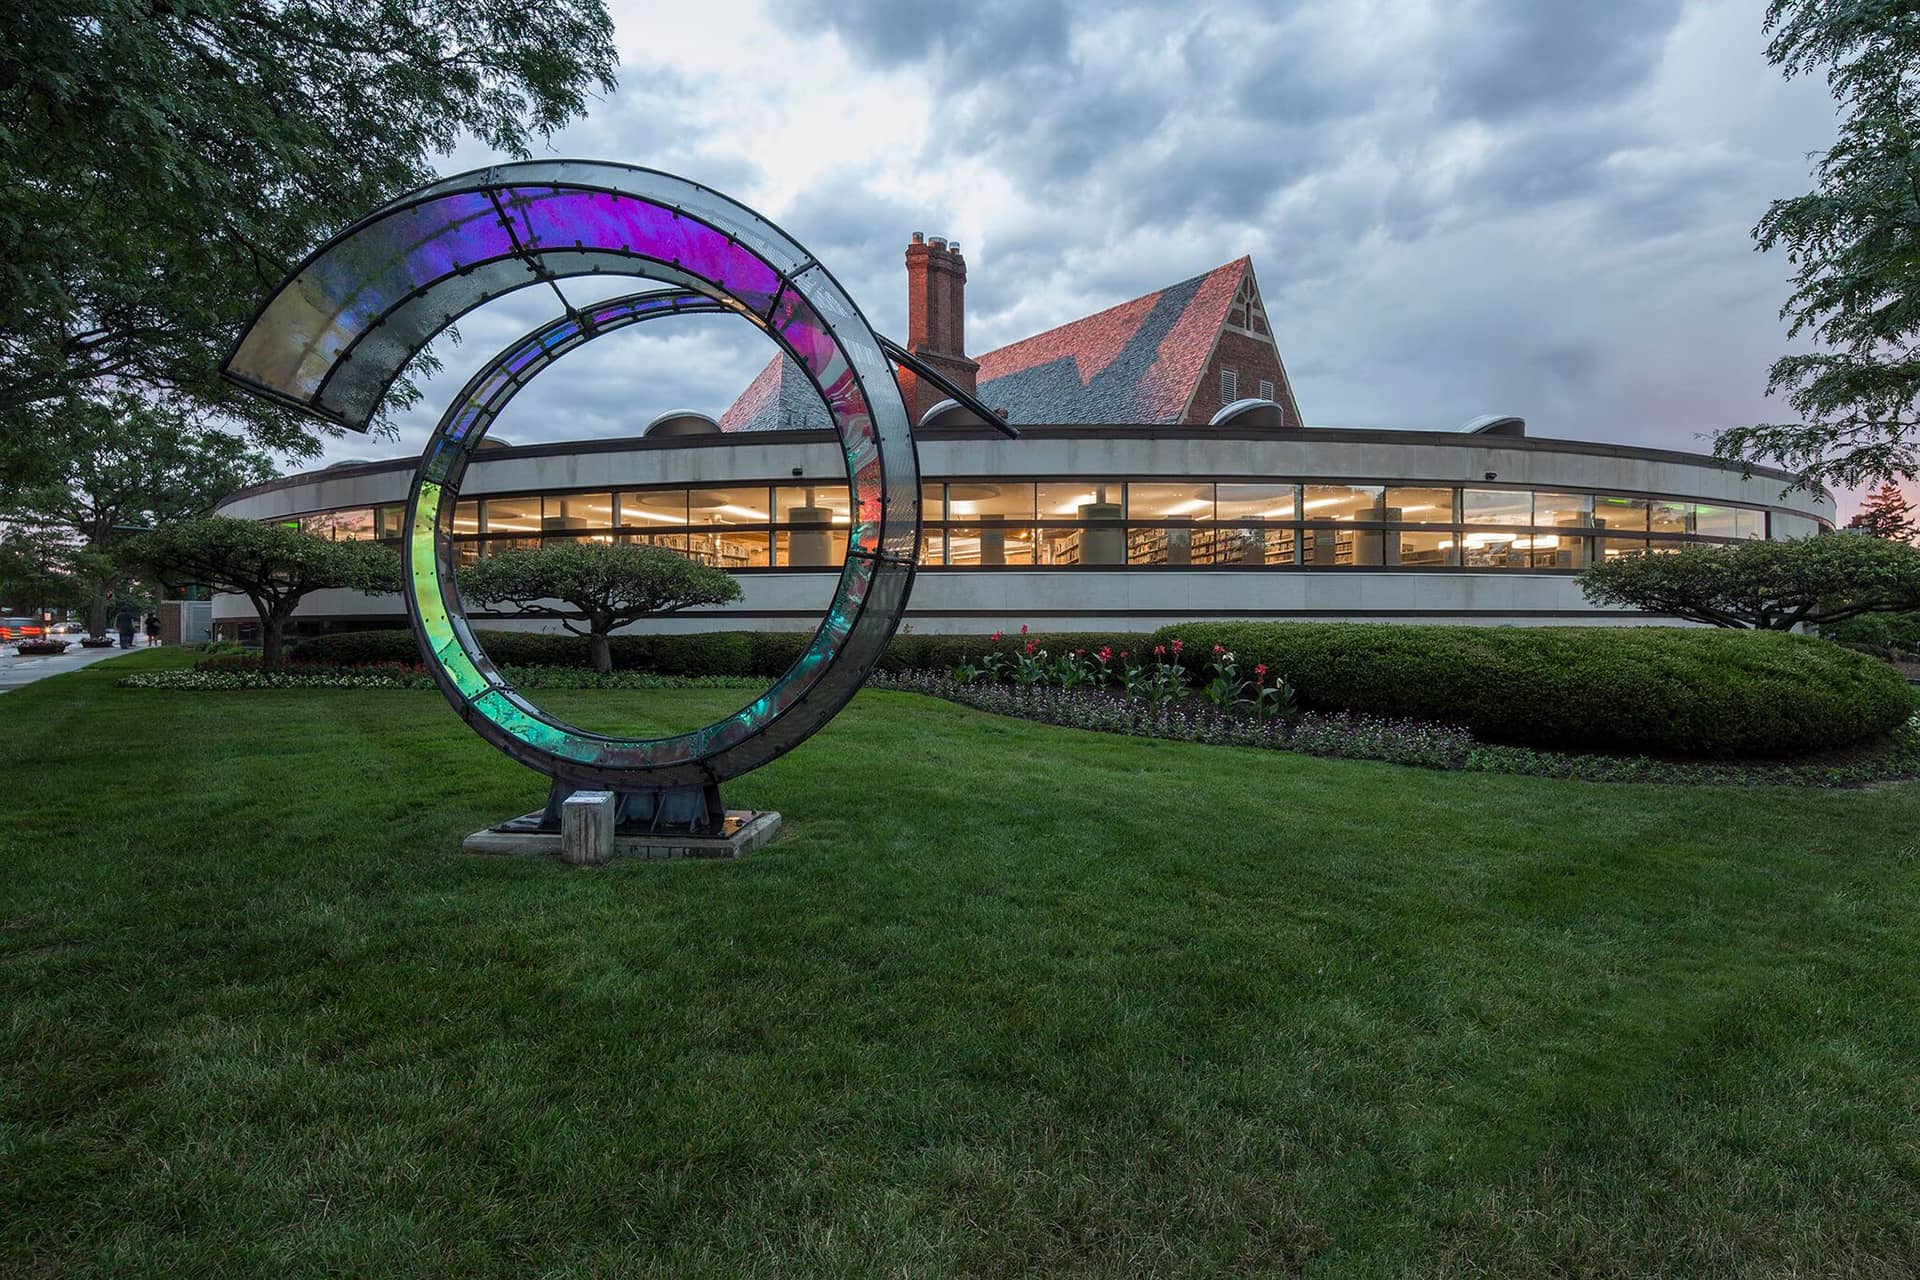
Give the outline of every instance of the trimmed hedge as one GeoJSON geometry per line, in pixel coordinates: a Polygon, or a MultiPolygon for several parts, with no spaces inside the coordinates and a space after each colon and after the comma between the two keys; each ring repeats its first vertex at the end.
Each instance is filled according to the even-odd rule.
{"type": "MultiPolygon", "coordinates": [[[[811,632],[718,632],[681,634],[614,634],[609,640],[615,671],[638,671],[669,675],[747,675],[773,677],[788,669],[811,637],[811,632]]],[[[1011,655],[1029,641],[1054,653],[1081,648],[1094,651],[1105,645],[1140,653],[1152,647],[1147,634],[1040,633],[1021,635],[1016,631],[991,644],[986,636],[896,633],[877,667],[885,671],[921,670],[946,671],[967,658],[978,658],[994,648],[1011,655]]],[[[343,664],[419,661],[418,650],[410,630],[342,632],[300,641],[291,652],[295,661],[343,664]]],[[[590,666],[586,638],[563,634],[480,629],[476,634],[492,661],[504,666],[590,666]]]]}
{"type": "Polygon", "coordinates": [[[1292,683],[1305,707],[1453,723],[1489,741],[1554,748],[1695,756],[1758,756],[1803,753],[1847,745],[1889,733],[1913,714],[1914,703],[1903,678],[1892,667],[1823,640],[1787,633],[1662,627],[1524,628],[1333,623],[1194,623],[1162,629],[1156,641],[1184,640],[1183,662],[1197,673],[1205,668],[1216,643],[1235,653],[1244,675],[1260,662],[1292,683]]]}

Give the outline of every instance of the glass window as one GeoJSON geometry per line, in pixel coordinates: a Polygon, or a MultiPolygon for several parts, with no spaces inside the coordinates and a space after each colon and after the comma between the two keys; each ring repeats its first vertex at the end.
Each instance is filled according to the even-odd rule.
{"type": "Polygon", "coordinates": [[[1301,541],[1297,531],[1291,526],[1250,525],[1211,530],[1211,540],[1203,544],[1196,533],[1195,562],[1222,565],[1291,565],[1296,563],[1301,541]]]}
{"type": "Polygon", "coordinates": [[[1461,540],[1461,557],[1463,566],[1475,568],[1530,568],[1530,550],[1513,546],[1520,535],[1507,533],[1479,532],[1467,532],[1461,540]]]}
{"type": "Polygon", "coordinates": [[[924,521],[940,521],[945,519],[944,504],[944,486],[940,484],[923,484],[921,503],[922,507],[921,516],[924,521]]]}
{"type": "Polygon", "coordinates": [[[684,526],[687,522],[687,492],[681,488],[622,492],[617,497],[618,527],[639,530],[684,526]]]}
{"type": "Polygon", "coordinates": [[[1168,484],[1135,482],[1127,484],[1127,515],[1130,520],[1210,520],[1214,513],[1214,494],[1212,484],[1168,484]]]}
{"type": "Polygon", "coordinates": [[[1065,482],[1051,482],[1038,484],[1036,499],[1040,518],[1044,520],[1105,519],[1119,519],[1122,515],[1123,484],[1116,480],[1078,480],[1065,482]]]}
{"type": "Polygon", "coordinates": [[[1454,491],[1450,488],[1409,488],[1395,487],[1388,491],[1385,503],[1387,519],[1410,524],[1449,524],[1453,523],[1454,491]]]}
{"type": "Polygon", "coordinates": [[[1195,530],[1185,528],[1145,527],[1128,529],[1127,533],[1126,556],[1128,564],[1185,566],[1194,563],[1195,530]]]}
{"type": "Polygon", "coordinates": [[[481,532],[481,503],[477,500],[463,500],[456,504],[453,520],[453,531],[457,534],[473,534],[481,532]]]}
{"type": "Polygon", "coordinates": [[[1415,567],[1443,567],[1457,564],[1456,539],[1452,532],[1443,530],[1421,531],[1389,531],[1385,536],[1385,564],[1415,567]]]}
{"type": "Polygon", "coordinates": [[[1736,526],[1736,536],[1742,539],[1764,539],[1766,535],[1766,512],[1747,508],[1737,508],[1735,512],[1736,526]]]}
{"type": "Polygon", "coordinates": [[[298,518],[298,527],[304,532],[322,538],[330,540],[334,537],[334,512],[311,514],[298,518]]]}
{"type": "Polygon", "coordinates": [[[1219,520],[1266,521],[1292,520],[1298,518],[1297,486],[1290,484],[1223,484],[1217,486],[1217,516],[1219,520]]]}
{"type": "Polygon", "coordinates": [[[1302,534],[1303,563],[1310,566],[1377,567],[1383,564],[1385,531],[1326,528],[1308,528],[1302,534]]]}
{"type": "Polygon", "coordinates": [[[520,497],[516,498],[490,498],[486,500],[486,526],[489,533],[540,532],[542,519],[542,506],[540,497],[520,497]]]}
{"type": "Polygon", "coordinates": [[[690,525],[699,526],[766,524],[770,518],[769,491],[765,486],[738,486],[725,488],[700,488],[690,490],[688,496],[688,514],[690,525]]]}
{"type": "Polygon", "coordinates": [[[1534,496],[1534,522],[1536,526],[1560,528],[1590,528],[1593,521],[1593,501],[1590,495],[1547,492],[1536,492],[1534,496]]]}
{"type": "Polygon", "coordinates": [[[1693,521],[1693,504],[1685,502],[1655,501],[1650,504],[1649,510],[1651,531],[1655,533],[1684,534],[1692,531],[1693,521]]]}
{"type": "Polygon", "coordinates": [[[605,529],[613,526],[612,494],[604,493],[546,495],[542,504],[542,529],[548,533],[575,533],[593,529],[605,529]]]}
{"type": "Polygon", "coordinates": [[[1586,567],[1587,550],[1589,542],[1587,538],[1563,534],[1542,533],[1529,536],[1523,535],[1515,539],[1511,546],[1515,556],[1524,551],[1531,552],[1531,567],[1538,569],[1578,569],[1586,567]]]}
{"type": "Polygon", "coordinates": [[[987,525],[957,527],[949,530],[949,564],[985,567],[1008,565],[1030,565],[1034,563],[1035,543],[1031,526],[987,525]]]}
{"type": "Polygon", "coordinates": [[[852,493],[845,483],[823,482],[809,485],[783,486],[775,490],[774,518],[777,522],[803,525],[818,524],[849,525],[852,493]]]}
{"type": "Polygon", "coordinates": [[[353,508],[335,512],[335,538],[342,540],[365,541],[375,538],[375,522],[373,508],[353,508]]]}
{"type": "Polygon", "coordinates": [[[385,540],[396,539],[402,536],[405,514],[405,506],[383,506],[375,510],[375,537],[385,540]]]}
{"type": "Polygon", "coordinates": [[[1602,537],[1594,540],[1594,555],[1597,562],[1605,562],[1629,555],[1644,554],[1648,548],[1648,541],[1644,538],[1632,538],[1602,537]]]}
{"type": "Polygon", "coordinates": [[[699,562],[729,570],[763,567],[769,564],[769,537],[765,532],[711,531],[688,534],[687,545],[689,556],[699,562]]]}
{"type": "Polygon", "coordinates": [[[685,534],[649,533],[633,532],[616,535],[618,542],[624,545],[647,546],[658,547],[684,554],[688,553],[687,538],[685,534]]]}
{"type": "Polygon", "coordinates": [[[944,564],[946,532],[944,529],[923,527],[919,556],[922,565],[932,566],[944,564]]]}
{"type": "Polygon", "coordinates": [[[1462,519],[1468,525],[1529,525],[1532,521],[1532,494],[1525,490],[1491,490],[1467,489],[1462,492],[1462,519]]]}
{"type": "Polygon", "coordinates": [[[1083,537],[1091,533],[1096,538],[1111,537],[1111,530],[1090,531],[1077,527],[1067,528],[1044,528],[1040,531],[1035,550],[1036,563],[1051,566],[1071,566],[1083,563],[1083,537]]]}
{"type": "Polygon", "coordinates": [[[1732,538],[1738,536],[1738,522],[1736,509],[1726,506],[1715,506],[1702,503],[1696,506],[1694,532],[1703,536],[1722,538],[1732,538]]]}
{"type": "Polygon", "coordinates": [[[1318,521],[1335,520],[1379,520],[1384,490],[1382,486],[1306,485],[1302,505],[1305,518],[1318,521]]]}
{"type": "Polygon", "coordinates": [[[1641,532],[1647,530],[1649,503],[1647,499],[1609,496],[1598,496],[1593,499],[1593,512],[1594,524],[1601,528],[1641,532]]]}
{"type": "Polygon", "coordinates": [[[1034,517],[1034,492],[1032,483],[996,482],[959,482],[947,484],[948,519],[957,521],[986,517],[1005,521],[1030,522],[1034,517]]]}

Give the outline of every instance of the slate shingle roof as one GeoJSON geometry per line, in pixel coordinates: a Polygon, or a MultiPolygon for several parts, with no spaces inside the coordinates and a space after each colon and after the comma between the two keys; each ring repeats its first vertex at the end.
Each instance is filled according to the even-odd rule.
{"type": "MultiPolygon", "coordinates": [[[[1014,424],[1160,424],[1177,422],[1193,396],[1251,259],[1244,257],[1206,273],[979,356],[977,395],[988,406],[1005,411],[1014,424]]],[[[784,353],[769,363],[718,420],[723,432],[831,426],[822,403],[799,368],[784,353]]]]}
{"type": "Polygon", "coordinates": [[[980,356],[976,395],[990,408],[1006,409],[1010,423],[1160,424],[1178,422],[1202,376],[1250,259],[1242,258],[1209,272],[980,356]]]}
{"type": "Polygon", "coordinates": [[[775,356],[718,419],[719,428],[724,432],[782,429],[829,428],[833,425],[822,399],[794,360],[783,352],[775,356]]]}

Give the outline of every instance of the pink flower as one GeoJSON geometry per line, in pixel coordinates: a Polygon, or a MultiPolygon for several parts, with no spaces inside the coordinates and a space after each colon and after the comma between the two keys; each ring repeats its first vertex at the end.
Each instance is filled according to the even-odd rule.
{"type": "Polygon", "coordinates": [[[1225,652],[1223,645],[1215,644],[1212,648],[1213,655],[1217,657],[1223,655],[1225,652]]]}
{"type": "Polygon", "coordinates": [[[1026,624],[1022,624],[1020,628],[1020,634],[1025,635],[1027,634],[1029,629],[1026,624]]]}
{"type": "Polygon", "coordinates": [[[1037,647],[1037,642],[1029,640],[1025,646],[1025,652],[1030,655],[1034,653],[1037,647]]]}
{"type": "Polygon", "coordinates": [[[1085,655],[1087,651],[1084,647],[1082,647],[1075,650],[1075,656],[1080,657],[1085,655]]]}
{"type": "Polygon", "coordinates": [[[1104,646],[1096,653],[1099,660],[1104,663],[1110,659],[1112,655],[1112,651],[1110,646],[1104,646]]]}
{"type": "Polygon", "coordinates": [[[1165,645],[1155,645],[1153,653],[1156,658],[1164,657],[1166,652],[1165,645]]]}
{"type": "Polygon", "coordinates": [[[1179,655],[1185,646],[1181,639],[1175,638],[1172,642],[1172,651],[1175,655],[1179,655]]]}
{"type": "Polygon", "coordinates": [[[997,631],[989,637],[990,642],[999,642],[1003,637],[1003,633],[997,631]]]}
{"type": "Polygon", "coordinates": [[[1255,669],[1256,675],[1263,678],[1267,673],[1268,669],[1265,664],[1258,664],[1255,669]]]}
{"type": "Polygon", "coordinates": [[[1123,660],[1127,659],[1130,656],[1128,651],[1124,649],[1120,651],[1119,657],[1123,660]]]}

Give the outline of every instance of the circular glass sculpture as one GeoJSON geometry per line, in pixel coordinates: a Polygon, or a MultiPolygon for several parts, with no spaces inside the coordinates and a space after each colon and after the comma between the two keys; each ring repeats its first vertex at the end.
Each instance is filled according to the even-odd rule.
{"type": "Polygon", "coordinates": [[[437,425],[416,473],[405,524],[403,589],[420,647],[442,690],[471,727],[509,755],[565,784],[635,792],[711,786],[776,758],[828,722],[857,691],[898,624],[910,592],[919,544],[918,470],[907,411],[880,340],[830,273],[778,228],[720,193],[660,172],[598,162],[560,161],[497,166],[429,185],[358,221],[316,251],[268,301],[234,348],[225,371],[235,382],[362,431],[404,364],[457,317],[506,292],[581,275],[626,275],[670,286],[579,308],[509,345],[471,380],[437,425]],[[545,713],[511,686],[485,654],[468,625],[452,571],[452,521],[462,475],[492,420],[519,389],[560,356],[607,331],[687,311],[732,311],[758,326],[799,365],[823,398],[838,437],[852,498],[847,554],[832,601],[803,653],[763,694],[724,719],[687,733],[652,739],[615,737],[576,728],[545,713]]]}

